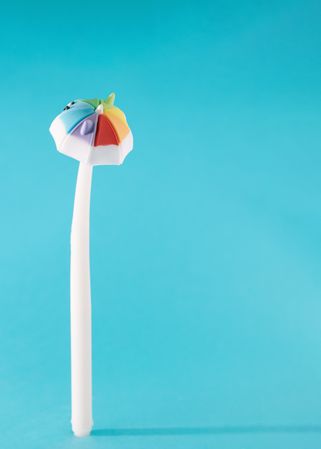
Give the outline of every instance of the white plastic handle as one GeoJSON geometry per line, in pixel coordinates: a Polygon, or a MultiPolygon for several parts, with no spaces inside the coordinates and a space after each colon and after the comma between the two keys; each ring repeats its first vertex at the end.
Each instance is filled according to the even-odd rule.
{"type": "Polygon", "coordinates": [[[71,234],[71,256],[70,279],[70,302],[71,324],[71,379],[72,401],[72,430],[76,436],[81,437],[89,435],[93,425],[92,412],[92,359],[91,326],[91,301],[90,278],[89,237],[90,203],[92,172],[92,166],[85,163],[80,163],[78,172],[74,204],[71,234]]]}

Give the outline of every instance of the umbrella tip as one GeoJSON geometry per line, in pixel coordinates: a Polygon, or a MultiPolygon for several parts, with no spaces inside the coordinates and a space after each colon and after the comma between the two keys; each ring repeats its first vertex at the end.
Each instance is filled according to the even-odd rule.
{"type": "Polygon", "coordinates": [[[109,106],[113,106],[115,99],[115,92],[114,94],[113,92],[109,94],[106,100],[107,105],[109,106]]]}
{"type": "Polygon", "coordinates": [[[104,110],[104,108],[103,104],[99,104],[96,109],[96,111],[98,114],[102,114],[104,110]]]}

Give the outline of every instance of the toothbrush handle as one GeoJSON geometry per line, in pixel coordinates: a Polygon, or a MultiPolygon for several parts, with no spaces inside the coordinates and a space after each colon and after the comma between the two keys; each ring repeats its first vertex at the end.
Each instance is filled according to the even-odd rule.
{"type": "Polygon", "coordinates": [[[80,163],[78,172],[74,204],[71,235],[70,294],[71,336],[71,394],[72,398],[71,411],[72,430],[77,437],[88,436],[93,426],[92,411],[92,378],[91,305],[89,239],[90,203],[92,172],[92,166],[85,163],[80,163]]]}

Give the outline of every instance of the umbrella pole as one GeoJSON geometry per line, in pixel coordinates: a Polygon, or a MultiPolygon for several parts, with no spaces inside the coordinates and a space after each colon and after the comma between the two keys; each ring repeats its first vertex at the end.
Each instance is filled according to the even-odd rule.
{"type": "Polygon", "coordinates": [[[92,354],[91,331],[91,302],[90,279],[89,240],[90,202],[92,173],[93,167],[85,163],[80,163],[77,178],[71,233],[71,256],[70,279],[70,303],[71,325],[71,394],[72,398],[71,411],[72,430],[77,437],[88,436],[93,426],[92,413],[92,354]]]}

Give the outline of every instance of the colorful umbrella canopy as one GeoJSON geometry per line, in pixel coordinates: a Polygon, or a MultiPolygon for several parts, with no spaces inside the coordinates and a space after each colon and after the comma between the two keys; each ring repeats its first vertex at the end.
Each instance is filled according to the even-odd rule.
{"type": "Polygon", "coordinates": [[[58,151],[82,162],[88,163],[92,165],[118,165],[122,163],[126,156],[133,149],[133,137],[126,120],[125,114],[118,108],[114,106],[115,94],[110,94],[106,100],[93,99],[85,100],[81,99],[70,102],[64,109],[62,113],[55,118],[50,127],[50,131],[55,141],[58,151]]]}

